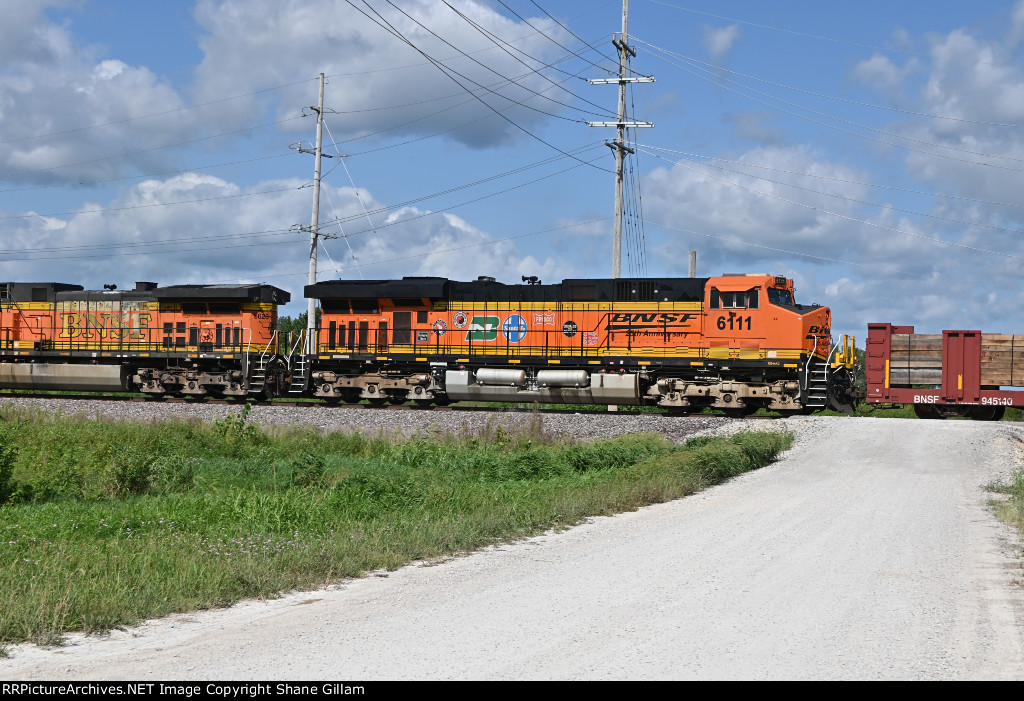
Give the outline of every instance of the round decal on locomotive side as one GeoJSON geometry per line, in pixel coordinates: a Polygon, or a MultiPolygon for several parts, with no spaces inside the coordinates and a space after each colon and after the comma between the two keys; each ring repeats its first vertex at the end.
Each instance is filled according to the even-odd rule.
{"type": "Polygon", "coordinates": [[[465,312],[459,312],[456,313],[453,317],[453,323],[456,328],[465,328],[468,323],[468,317],[465,312]]]}
{"type": "Polygon", "coordinates": [[[526,320],[521,315],[510,315],[504,322],[502,326],[502,332],[510,343],[517,343],[523,339],[526,335],[528,328],[526,320]]]}
{"type": "Polygon", "coordinates": [[[433,324],[432,328],[435,335],[439,337],[444,336],[447,330],[447,326],[444,320],[438,319],[433,324]]]}
{"type": "Polygon", "coordinates": [[[578,330],[577,324],[574,321],[570,320],[564,323],[562,329],[563,335],[569,338],[571,338],[577,334],[578,330]]]}

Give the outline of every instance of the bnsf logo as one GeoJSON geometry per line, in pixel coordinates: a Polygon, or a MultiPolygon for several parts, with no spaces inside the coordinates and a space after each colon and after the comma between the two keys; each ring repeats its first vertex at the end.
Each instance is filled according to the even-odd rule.
{"type": "Polygon", "coordinates": [[[808,333],[816,335],[826,336],[830,335],[830,327],[826,326],[818,326],[817,325],[809,327],[808,333]]]}
{"type": "Polygon", "coordinates": [[[687,313],[682,314],[664,313],[616,313],[611,315],[610,323],[630,323],[634,324],[643,323],[647,324],[654,323],[664,324],[679,323],[684,323],[696,315],[687,313]]]}

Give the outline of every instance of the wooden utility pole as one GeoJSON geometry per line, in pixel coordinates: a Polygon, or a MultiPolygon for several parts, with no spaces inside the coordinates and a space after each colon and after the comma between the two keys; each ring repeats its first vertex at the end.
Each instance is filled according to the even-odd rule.
{"type": "Polygon", "coordinates": [[[630,127],[654,127],[651,122],[626,122],[626,84],[630,82],[654,82],[654,77],[628,77],[628,60],[630,55],[635,56],[637,52],[628,45],[628,0],[623,0],[621,35],[611,41],[619,52],[619,77],[615,79],[594,79],[587,81],[593,84],[601,84],[618,83],[619,88],[617,122],[588,122],[589,126],[616,127],[616,141],[606,144],[615,151],[616,165],[615,192],[615,207],[613,237],[612,278],[619,278],[621,273],[621,246],[624,193],[624,155],[635,151],[625,146],[625,128],[630,127]]]}
{"type": "MultiPolygon", "coordinates": [[[[324,97],[325,74],[320,72],[319,81],[319,96],[318,107],[314,108],[318,115],[316,136],[315,157],[314,194],[311,226],[310,231],[310,246],[308,282],[311,286],[317,283],[317,258],[319,227],[319,200],[321,180],[322,139],[323,125],[324,97]]],[[[309,298],[307,309],[307,336],[306,351],[308,355],[316,352],[316,326],[315,299],[309,298]]]]}

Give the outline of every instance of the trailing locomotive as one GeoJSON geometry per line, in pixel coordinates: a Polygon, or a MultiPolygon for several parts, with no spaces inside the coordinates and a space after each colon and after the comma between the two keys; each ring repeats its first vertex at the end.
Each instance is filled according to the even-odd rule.
{"type": "Polygon", "coordinates": [[[0,388],[105,391],[138,391],[157,396],[220,396],[269,398],[283,391],[288,368],[278,349],[277,308],[290,300],[290,293],[270,285],[184,285],[160,287],[155,283],[138,282],[134,290],[87,291],[80,285],[50,282],[36,283],[0,282],[0,388]]]}
{"type": "Polygon", "coordinates": [[[524,278],[529,284],[506,285],[486,276],[469,283],[434,277],[407,277],[400,280],[358,281],[334,280],[306,286],[304,296],[319,300],[321,317],[310,352],[293,371],[292,382],[307,382],[311,395],[332,401],[447,403],[463,400],[625,405],[650,404],[685,413],[711,407],[739,416],[762,408],[791,414],[825,408],[853,411],[852,347],[838,353],[831,341],[831,313],[827,307],[795,303],[792,279],[766,275],[735,274],[708,278],[610,279],[571,279],[548,285],[524,278]]]}

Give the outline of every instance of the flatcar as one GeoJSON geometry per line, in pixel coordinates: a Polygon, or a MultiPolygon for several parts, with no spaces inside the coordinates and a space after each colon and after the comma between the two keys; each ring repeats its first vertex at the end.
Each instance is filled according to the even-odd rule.
{"type": "Polygon", "coordinates": [[[284,391],[288,368],[280,353],[276,329],[278,306],[291,300],[288,292],[266,284],[160,286],[150,282],[137,282],[134,290],[85,290],[81,285],[53,282],[0,282],[0,389],[19,389],[109,391],[140,391],[151,395],[268,397],[284,391]]]}
{"type": "Polygon", "coordinates": [[[1019,335],[983,333],[979,330],[946,330],[939,334],[917,334],[913,326],[898,326],[887,323],[868,324],[866,355],[866,400],[872,404],[912,404],[917,417],[927,419],[958,417],[994,421],[1001,420],[1007,407],[1024,408],[1024,337],[1019,335]]]}
{"type": "Polygon", "coordinates": [[[400,280],[325,281],[305,287],[305,297],[318,300],[321,315],[309,353],[293,371],[292,381],[302,380],[312,396],[334,401],[446,403],[457,401],[480,401],[661,406],[682,413],[712,407],[739,416],[761,408],[786,413],[805,413],[827,407],[852,412],[854,402],[852,345],[836,350],[831,339],[831,312],[826,306],[797,304],[791,279],[773,275],[729,274],[710,278],[568,279],[552,285],[524,277],[524,284],[503,284],[487,276],[466,282],[437,277],[406,277],[400,280]]]}

